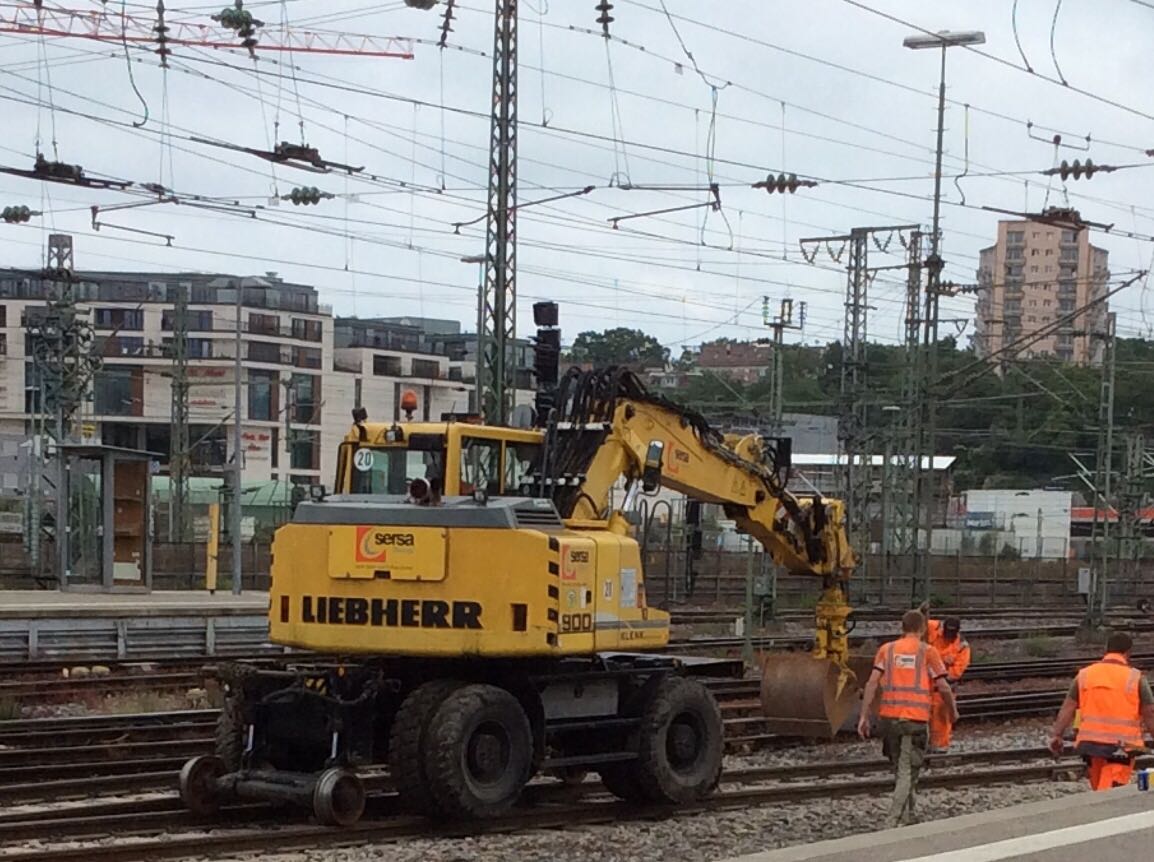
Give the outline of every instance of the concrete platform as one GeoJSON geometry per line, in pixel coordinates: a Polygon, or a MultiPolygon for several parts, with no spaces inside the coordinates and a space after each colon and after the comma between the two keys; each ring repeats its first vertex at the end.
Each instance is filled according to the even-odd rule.
{"type": "Polygon", "coordinates": [[[0,663],[36,660],[90,661],[249,654],[267,648],[267,625],[268,593],[255,592],[234,596],[228,593],[197,591],[110,594],[82,592],[33,591],[0,591],[0,663]]]}
{"type": "Polygon", "coordinates": [[[149,593],[123,593],[67,592],[43,590],[0,590],[0,620],[7,619],[119,617],[161,616],[176,614],[183,616],[239,616],[263,615],[268,611],[269,593],[261,592],[244,593],[238,597],[224,591],[211,594],[206,591],[160,591],[149,593]]]}
{"type": "Polygon", "coordinates": [[[1154,842],[1154,792],[1139,793],[1133,785],[1107,792],[1072,795],[1056,800],[1022,805],[907,827],[744,856],[725,862],[931,862],[1001,862],[1008,859],[1018,862],[1128,862],[1149,858],[1154,842]]]}

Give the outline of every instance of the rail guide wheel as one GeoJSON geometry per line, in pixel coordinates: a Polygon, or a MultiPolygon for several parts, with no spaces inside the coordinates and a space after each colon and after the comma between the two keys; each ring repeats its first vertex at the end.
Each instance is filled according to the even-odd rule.
{"type": "Polygon", "coordinates": [[[346,827],[352,825],[359,820],[364,811],[366,796],[362,781],[354,772],[340,768],[330,768],[321,773],[314,788],[312,798],[314,814],[321,825],[346,827]]]}
{"type": "Polygon", "coordinates": [[[198,816],[211,816],[219,810],[220,796],[217,787],[217,780],[226,774],[227,768],[223,759],[214,755],[201,755],[193,758],[186,762],[180,771],[179,782],[180,797],[188,810],[198,816]]]}
{"type": "Polygon", "coordinates": [[[509,692],[496,686],[476,684],[461,687],[445,698],[430,720],[422,751],[428,787],[437,809],[445,815],[463,818],[485,818],[503,814],[515,804],[531,775],[534,749],[530,723],[519,701],[509,692]]]}

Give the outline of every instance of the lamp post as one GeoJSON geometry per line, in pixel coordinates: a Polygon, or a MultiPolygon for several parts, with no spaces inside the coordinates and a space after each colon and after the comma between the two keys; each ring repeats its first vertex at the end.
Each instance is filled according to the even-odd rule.
{"type": "Polygon", "coordinates": [[[926,363],[922,370],[921,391],[922,434],[913,456],[920,461],[924,449],[930,461],[928,479],[919,491],[919,508],[924,519],[925,553],[917,555],[923,563],[924,598],[929,599],[931,590],[933,507],[934,490],[932,461],[936,448],[936,407],[929,389],[936,379],[938,366],[937,337],[938,311],[943,263],[940,252],[940,217],[945,97],[946,52],[949,47],[985,44],[985,34],[981,31],[941,31],[935,34],[918,34],[904,38],[903,46],[912,50],[937,49],[941,51],[932,224],[930,254],[924,262],[928,275],[925,303],[923,345],[926,363]]]}

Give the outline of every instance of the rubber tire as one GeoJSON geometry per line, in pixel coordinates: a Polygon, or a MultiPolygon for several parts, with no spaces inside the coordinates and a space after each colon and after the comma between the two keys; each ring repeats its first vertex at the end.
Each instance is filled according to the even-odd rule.
{"type": "Polygon", "coordinates": [[[215,731],[215,753],[224,763],[228,773],[240,771],[245,747],[245,729],[239,696],[235,693],[229,693],[225,698],[217,720],[215,731]]]}
{"type": "Polygon", "coordinates": [[[330,768],[321,773],[314,787],[313,798],[313,809],[315,817],[321,825],[347,827],[352,825],[359,820],[364,811],[366,795],[362,781],[356,774],[349,770],[341,768],[330,768]]]}
{"type": "Polygon", "coordinates": [[[390,729],[388,759],[390,774],[401,804],[407,811],[429,815],[437,813],[436,803],[428,786],[425,769],[425,742],[428,728],[433,716],[445,699],[465,684],[455,680],[441,679],[427,682],[412,690],[403,700],[390,729]]]}
{"type": "Polygon", "coordinates": [[[638,760],[635,766],[637,784],[649,802],[681,804],[698,800],[711,794],[718,784],[722,770],[724,731],[720,710],[712,694],[698,680],[669,676],[659,682],[643,707],[638,740],[638,760]],[[697,747],[692,762],[680,767],[671,762],[667,744],[670,730],[679,718],[688,718],[695,727],[697,747]]]}
{"type": "Polygon", "coordinates": [[[451,693],[433,715],[424,741],[426,777],[437,809],[446,816],[465,819],[499,816],[513,807],[532,773],[534,748],[530,722],[519,701],[507,690],[489,685],[467,685],[451,693]],[[471,777],[467,764],[467,744],[475,730],[484,723],[498,724],[507,736],[508,754],[504,772],[497,780],[483,784],[471,777]]]}
{"type": "Polygon", "coordinates": [[[179,781],[180,797],[186,808],[195,816],[208,817],[217,813],[221,800],[215,788],[215,780],[226,774],[226,767],[221,758],[213,755],[200,755],[185,762],[180,772],[179,781]]]}

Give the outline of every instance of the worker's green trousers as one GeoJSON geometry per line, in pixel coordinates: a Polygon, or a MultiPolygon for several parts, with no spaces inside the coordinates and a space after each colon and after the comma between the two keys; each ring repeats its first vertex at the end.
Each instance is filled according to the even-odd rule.
{"type": "Polygon", "coordinates": [[[885,827],[890,828],[915,822],[916,792],[920,770],[924,763],[929,740],[928,723],[897,719],[882,718],[879,727],[883,740],[883,753],[895,767],[896,780],[894,792],[885,827]]]}

